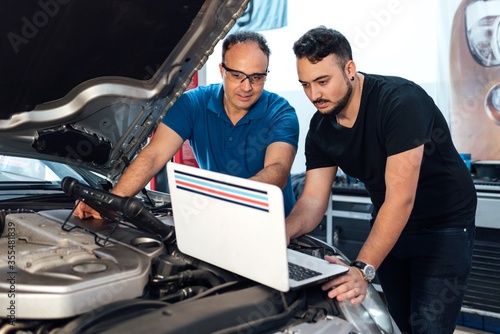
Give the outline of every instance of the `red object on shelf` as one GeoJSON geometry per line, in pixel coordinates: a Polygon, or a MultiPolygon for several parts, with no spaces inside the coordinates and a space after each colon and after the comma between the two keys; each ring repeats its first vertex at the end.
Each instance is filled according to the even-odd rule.
{"type": "Polygon", "coordinates": [[[155,176],[150,180],[149,184],[149,188],[152,190],[157,190],[157,183],[156,176],[155,176]]]}
{"type": "Polygon", "coordinates": [[[196,73],[194,74],[190,83],[186,90],[187,91],[191,89],[196,88],[198,85],[198,72],[194,72],[196,73]]]}
{"type": "Polygon", "coordinates": [[[174,155],[173,160],[174,162],[178,163],[195,167],[199,167],[196,160],[188,141],[185,141],[178,152],[174,155]]]}
{"type": "MultiPolygon", "coordinates": [[[[177,153],[174,155],[173,160],[174,162],[191,166],[195,167],[199,167],[193,153],[188,141],[185,141],[177,153]]],[[[190,84],[185,91],[198,87],[198,72],[195,72],[192,79],[190,84]]]]}

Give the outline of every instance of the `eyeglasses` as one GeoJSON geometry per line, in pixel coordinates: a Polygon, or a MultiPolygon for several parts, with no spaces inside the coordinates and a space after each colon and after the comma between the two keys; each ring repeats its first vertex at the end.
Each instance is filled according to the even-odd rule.
{"type": "Polygon", "coordinates": [[[266,80],[268,71],[267,69],[265,73],[260,73],[246,74],[240,71],[234,70],[229,68],[223,63],[220,65],[225,69],[226,73],[226,77],[232,82],[237,83],[243,83],[247,78],[252,86],[253,85],[259,86],[264,84],[266,80]]]}

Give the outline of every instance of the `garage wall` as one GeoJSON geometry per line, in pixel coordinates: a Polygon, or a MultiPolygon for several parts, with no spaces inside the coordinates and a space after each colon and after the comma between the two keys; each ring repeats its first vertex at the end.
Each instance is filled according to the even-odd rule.
{"type": "MultiPolygon", "coordinates": [[[[300,146],[291,173],[298,173],[305,170],[304,145],[304,138],[308,128],[309,120],[315,110],[304,94],[297,80],[295,61],[292,49],[293,42],[309,29],[321,25],[339,30],[350,40],[353,50],[353,56],[359,71],[370,73],[401,76],[414,81],[422,86],[433,97],[447,119],[449,119],[449,59],[451,24],[454,13],[459,4],[460,0],[352,0],[348,1],[330,0],[288,0],[288,26],[278,29],[261,31],[267,39],[271,49],[270,72],[266,86],[267,90],[274,91],[288,99],[298,112],[301,128],[300,146]]],[[[221,51],[219,44],[203,69],[206,83],[221,82],[218,64],[221,60],[221,51]]]]}

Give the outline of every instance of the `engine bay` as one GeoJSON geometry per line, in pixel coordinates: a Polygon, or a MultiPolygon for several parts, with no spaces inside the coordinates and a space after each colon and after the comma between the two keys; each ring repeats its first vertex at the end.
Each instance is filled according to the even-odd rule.
{"type": "MultiPolygon", "coordinates": [[[[0,259],[0,273],[6,279],[0,281],[0,304],[5,305],[2,323],[6,332],[21,328],[28,332],[48,333],[55,329],[73,332],[74,328],[80,328],[81,332],[94,331],[104,332],[110,328],[137,328],[147,323],[149,327],[143,330],[166,332],[157,326],[169,326],[168,332],[205,331],[208,327],[210,332],[222,328],[245,327],[255,314],[259,315],[259,322],[252,325],[257,332],[271,325],[281,327],[292,321],[298,315],[308,311],[305,291],[284,294],[178,252],[174,242],[168,244],[161,242],[153,235],[131,226],[121,224],[117,227],[111,222],[88,219],[80,220],[71,216],[73,211],[66,209],[32,212],[15,212],[2,215],[4,229],[0,241],[0,249],[4,250],[0,259]],[[106,243],[98,242],[98,238],[106,239],[106,243]],[[15,315],[15,319],[9,318],[9,313],[15,315]],[[15,320],[15,327],[10,325],[15,320]]],[[[314,311],[315,317],[325,318],[326,313],[338,313],[334,304],[319,292],[311,294],[322,307],[314,311]]],[[[162,219],[168,227],[171,216],[163,216],[162,219]]],[[[343,326],[350,325],[344,321],[343,326]]]]}
{"type": "Polygon", "coordinates": [[[11,256],[0,258],[0,265],[3,276],[11,279],[0,281],[0,303],[16,305],[16,318],[21,319],[56,319],[70,317],[83,313],[112,302],[141,296],[151,270],[151,259],[165,252],[164,246],[156,240],[151,239],[137,231],[130,233],[117,233],[114,239],[103,246],[96,245],[94,236],[80,228],[67,231],[62,230],[60,219],[71,213],[67,210],[61,211],[56,210],[37,213],[15,213],[6,216],[4,233],[0,239],[0,249],[9,250],[11,256]],[[141,246],[146,242],[150,244],[145,248],[141,246]]]}
{"type": "MultiPolygon", "coordinates": [[[[108,201],[108,219],[79,219],[73,216],[72,206],[74,202],[69,196],[64,204],[48,205],[32,204],[33,210],[25,206],[21,209],[6,209],[4,204],[0,211],[0,227],[2,231],[0,239],[0,304],[3,311],[0,315],[0,331],[7,333],[112,333],[120,332],[179,333],[245,332],[252,333],[288,333],[295,330],[310,332],[328,330],[337,333],[353,333],[385,327],[393,329],[389,319],[381,322],[370,314],[371,308],[375,305],[373,314],[386,315],[379,311],[381,303],[374,289],[367,301],[368,307],[355,307],[329,299],[323,291],[315,286],[283,293],[182,253],[177,249],[172,213],[166,200],[162,199],[164,205],[154,208],[147,206],[144,197],[132,215],[113,212],[112,206],[129,200],[108,201]],[[126,216],[130,219],[138,212],[143,212],[141,220],[130,223],[118,218],[126,216]],[[154,222],[142,230],[140,221],[150,217],[154,216],[154,222]]],[[[290,247],[316,257],[327,255],[344,256],[336,249],[312,237],[304,236],[293,241],[290,247]]]]}

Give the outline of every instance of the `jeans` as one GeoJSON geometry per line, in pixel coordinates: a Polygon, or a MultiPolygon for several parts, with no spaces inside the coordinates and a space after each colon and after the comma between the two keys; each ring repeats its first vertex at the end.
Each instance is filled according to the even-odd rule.
{"type": "Polygon", "coordinates": [[[460,227],[442,228],[426,228],[404,231],[395,246],[380,267],[377,273],[388,305],[389,311],[402,333],[450,334],[454,332],[457,317],[460,311],[471,266],[475,231],[474,218],[467,228],[460,227]]]}

